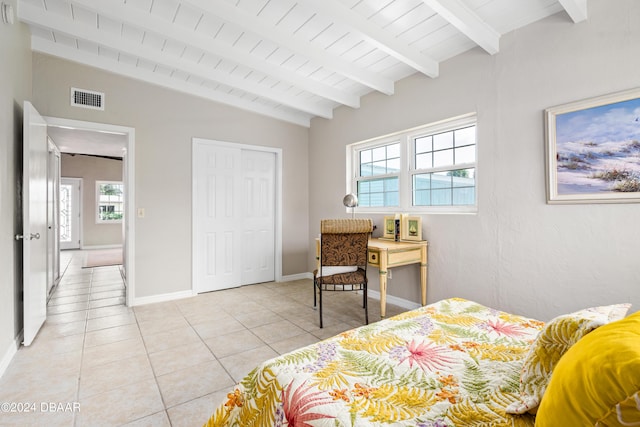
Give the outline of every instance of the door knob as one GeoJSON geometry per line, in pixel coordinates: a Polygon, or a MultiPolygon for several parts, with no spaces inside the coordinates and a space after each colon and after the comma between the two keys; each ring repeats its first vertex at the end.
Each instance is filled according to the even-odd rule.
{"type": "Polygon", "coordinates": [[[23,235],[18,234],[16,235],[15,236],[15,240],[19,240],[24,239],[25,236],[23,235]]]}
{"type": "Polygon", "coordinates": [[[30,240],[37,239],[35,240],[40,239],[40,233],[31,233],[30,236],[30,240]]]}

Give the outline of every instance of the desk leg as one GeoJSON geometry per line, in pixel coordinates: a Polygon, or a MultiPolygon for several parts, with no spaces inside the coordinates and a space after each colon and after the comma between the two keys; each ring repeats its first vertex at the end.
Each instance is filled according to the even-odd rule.
{"type": "Polygon", "coordinates": [[[425,306],[427,302],[427,273],[428,275],[427,266],[427,249],[425,245],[421,252],[420,274],[421,288],[421,298],[422,306],[425,306]]]}
{"type": "Polygon", "coordinates": [[[381,318],[384,318],[386,314],[386,303],[387,281],[387,255],[385,252],[380,258],[379,274],[380,290],[380,308],[381,318]]]}

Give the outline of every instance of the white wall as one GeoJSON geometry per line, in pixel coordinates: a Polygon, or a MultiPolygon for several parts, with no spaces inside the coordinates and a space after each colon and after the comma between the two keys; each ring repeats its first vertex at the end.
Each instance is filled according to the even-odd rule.
{"type": "Polygon", "coordinates": [[[171,90],[46,55],[33,53],[33,102],[40,113],[47,116],[126,126],[135,128],[135,186],[136,208],[145,208],[145,218],[135,218],[135,298],[184,292],[191,290],[191,176],[191,139],[195,137],[247,144],[283,148],[283,275],[292,275],[306,272],[308,217],[308,133],[306,128],[261,116],[171,90]],[[70,86],[105,92],[105,111],[81,109],[69,105],[70,86]]]}
{"type": "MultiPolygon", "coordinates": [[[[546,205],[545,193],[544,136],[543,109],[556,105],[640,86],[640,3],[636,0],[589,0],[589,20],[575,25],[564,12],[501,37],[499,54],[492,56],[477,48],[442,64],[440,77],[431,79],[417,73],[397,83],[395,95],[370,94],[363,99],[361,109],[339,108],[332,120],[313,119],[310,133],[310,241],[318,234],[320,218],[348,216],[341,204],[345,189],[345,145],[362,140],[475,111],[478,115],[478,215],[425,215],[423,233],[430,242],[428,302],[458,295],[487,305],[545,320],[558,314],[589,306],[619,302],[633,302],[632,311],[640,309],[640,266],[637,255],[640,251],[640,204],[546,205]]],[[[388,294],[419,302],[417,267],[397,268],[389,285],[388,294]]],[[[369,269],[371,289],[378,289],[377,270],[369,269]]],[[[313,248],[310,242],[308,264],[313,269],[313,248]]],[[[373,217],[381,229],[382,215],[373,217]]]]}
{"type": "MultiPolygon", "coordinates": [[[[20,196],[22,168],[22,131],[23,101],[31,98],[31,60],[29,31],[26,26],[18,23],[8,25],[0,23],[0,106],[0,294],[0,376],[12,352],[16,350],[15,343],[22,329],[22,303],[21,299],[22,285],[22,243],[13,239],[13,235],[21,233],[22,229],[20,196]]],[[[4,1],[11,4],[16,11],[16,0],[4,1]]]]}

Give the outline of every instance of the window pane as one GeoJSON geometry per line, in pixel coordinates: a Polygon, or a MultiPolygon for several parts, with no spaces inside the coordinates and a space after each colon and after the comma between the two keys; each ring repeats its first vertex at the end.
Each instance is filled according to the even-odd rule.
{"type": "Polygon", "coordinates": [[[414,175],[413,187],[415,191],[416,190],[429,189],[431,188],[431,174],[421,174],[417,175],[414,175]]]}
{"type": "Polygon", "coordinates": [[[433,141],[434,151],[441,150],[453,147],[453,131],[443,133],[439,134],[433,136],[433,141]]]}
{"type": "Polygon", "coordinates": [[[384,160],[382,161],[378,161],[373,163],[373,171],[372,175],[379,175],[386,174],[387,172],[386,165],[386,161],[384,160]]]}
{"type": "Polygon", "coordinates": [[[414,193],[414,198],[413,205],[416,206],[427,206],[431,205],[431,199],[430,201],[431,191],[429,190],[419,190],[414,193]]]}
{"type": "Polygon", "coordinates": [[[445,150],[443,151],[438,151],[433,153],[433,167],[441,167],[453,165],[453,150],[445,150]]]}
{"type": "Polygon", "coordinates": [[[432,139],[431,135],[426,137],[415,138],[415,152],[417,153],[421,153],[428,152],[433,150],[432,143],[432,139]]]}
{"type": "Polygon", "coordinates": [[[442,188],[451,188],[452,179],[448,172],[440,172],[432,174],[431,179],[431,185],[433,189],[442,188]]]}
{"type": "Polygon", "coordinates": [[[399,206],[398,177],[393,177],[392,178],[374,179],[358,182],[358,193],[359,205],[365,207],[399,206]]]}
{"type": "Polygon", "coordinates": [[[467,146],[459,148],[454,148],[455,160],[455,164],[471,163],[475,162],[475,145],[470,145],[472,146],[467,146]]]}
{"type": "Polygon", "coordinates": [[[387,165],[387,173],[396,173],[400,172],[400,159],[398,158],[394,158],[396,159],[392,159],[388,160],[387,165]]]}
{"type": "Polygon", "coordinates": [[[435,206],[444,205],[452,205],[452,193],[451,189],[442,189],[440,190],[432,190],[432,201],[431,205],[435,206]]]}
{"type": "Polygon", "coordinates": [[[369,176],[373,175],[373,167],[372,163],[364,163],[366,164],[361,164],[360,171],[360,176],[369,176]]]}
{"type": "Polygon", "coordinates": [[[124,197],[123,198],[124,187],[122,183],[114,182],[103,182],[97,181],[97,218],[98,222],[121,221],[123,217],[123,213],[124,197]]]}
{"type": "Polygon", "coordinates": [[[458,147],[466,145],[471,145],[476,143],[476,137],[475,133],[476,127],[474,126],[456,130],[455,133],[455,146],[458,147]]]}
{"type": "Polygon", "coordinates": [[[397,143],[396,144],[392,144],[387,146],[387,158],[391,159],[392,158],[399,158],[400,156],[400,145],[401,144],[397,143]]]}
{"type": "Polygon", "coordinates": [[[371,162],[372,158],[372,155],[371,150],[364,150],[360,152],[360,162],[363,163],[367,163],[371,162]]]}
{"type": "Polygon", "coordinates": [[[449,172],[453,179],[452,182],[453,187],[464,187],[475,186],[474,169],[462,169],[460,170],[454,170],[449,172]]]}
{"type": "Polygon", "coordinates": [[[475,203],[475,187],[467,187],[463,188],[453,188],[453,205],[471,205],[475,203]]]}
{"type": "Polygon", "coordinates": [[[373,149],[373,161],[378,161],[386,159],[386,150],[385,146],[381,146],[383,147],[378,147],[373,149]]]}
{"type": "Polygon", "coordinates": [[[418,169],[422,169],[429,168],[433,167],[432,158],[432,154],[430,151],[429,153],[421,154],[416,155],[416,163],[415,168],[418,169]]]}

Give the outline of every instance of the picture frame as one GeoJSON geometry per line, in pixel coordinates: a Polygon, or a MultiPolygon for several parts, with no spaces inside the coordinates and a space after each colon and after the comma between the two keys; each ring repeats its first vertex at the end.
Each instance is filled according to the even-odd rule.
{"type": "Polygon", "coordinates": [[[384,218],[384,222],[383,233],[382,238],[387,239],[395,240],[395,232],[396,228],[395,221],[395,216],[385,216],[384,218]]]}
{"type": "Polygon", "coordinates": [[[546,137],[545,151],[546,163],[546,192],[548,204],[577,203],[640,203],[640,88],[622,92],[600,96],[553,107],[544,110],[546,137]]]}
{"type": "Polygon", "coordinates": [[[410,241],[422,241],[422,217],[418,216],[403,215],[401,218],[401,240],[410,241]]]}

